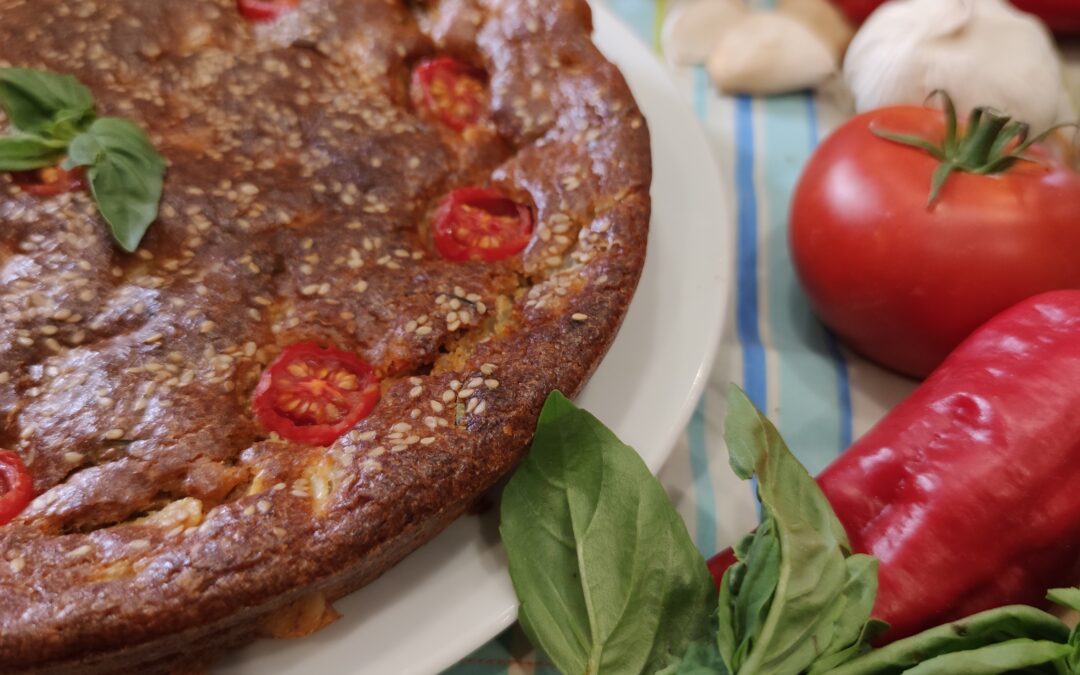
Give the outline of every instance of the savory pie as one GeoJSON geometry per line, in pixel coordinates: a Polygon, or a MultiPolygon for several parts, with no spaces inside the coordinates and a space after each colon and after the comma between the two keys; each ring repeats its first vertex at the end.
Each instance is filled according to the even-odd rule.
{"type": "Polygon", "coordinates": [[[648,129],[620,73],[594,48],[585,0],[0,0],[0,65],[73,75],[93,93],[98,113],[130,119],[144,130],[168,166],[157,217],[132,254],[116,246],[81,176],[58,169],[0,176],[0,448],[0,493],[11,510],[0,527],[0,672],[169,672],[206,663],[221,651],[263,635],[303,635],[334,617],[329,602],[371,581],[459,516],[521,460],[546,394],[578,391],[610,345],[629,304],[646,256],[651,171],[648,129]],[[21,475],[34,497],[12,509],[21,475]]]}

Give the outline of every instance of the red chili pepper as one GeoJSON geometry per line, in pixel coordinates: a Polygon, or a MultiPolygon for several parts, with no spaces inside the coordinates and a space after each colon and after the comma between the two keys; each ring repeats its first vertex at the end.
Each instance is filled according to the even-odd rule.
{"type": "MultiPolygon", "coordinates": [[[[854,549],[879,558],[879,591],[873,615],[893,626],[885,640],[896,639],[977,611],[1015,603],[1040,604],[1050,587],[1071,586],[1080,581],[1080,290],[1038,295],[998,315],[961,344],[911,396],[901,403],[817,479],[847,531],[854,549]]],[[[733,560],[726,551],[709,564],[717,580],[733,560]]]]}

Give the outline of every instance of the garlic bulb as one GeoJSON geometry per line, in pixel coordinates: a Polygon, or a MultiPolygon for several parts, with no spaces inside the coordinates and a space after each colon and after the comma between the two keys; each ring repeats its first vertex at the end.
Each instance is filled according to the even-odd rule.
{"type": "Polygon", "coordinates": [[[891,0],[876,11],[856,35],[849,48],[844,64],[844,77],[853,94],[858,111],[899,104],[922,104],[931,92],[943,89],[952,97],[961,115],[978,106],[992,106],[1040,131],[1058,122],[1074,120],[1077,115],[1065,91],[1062,61],[1049,32],[1039,20],[1010,6],[1005,0],[891,0]]]}
{"type": "Polygon", "coordinates": [[[739,20],[748,10],[741,0],[696,0],[678,4],[669,12],[662,29],[661,40],[663,51],[670,63],[674,65],[694,65],[704,63],[716,44],[722,32],[739,20]]]}
{"type": "Polygon", "coordinates": [[[821,36],[796,19],[778,12],[753,12],[724,32],[706,64],[708,72],[718,87],[725,92],[766,95],[793,91],[817,86],[839,68],[839,59],[821,36]]]}
{"type": "Polygon", "coordinates": [[[855,28],[835,3],[829,0],[778,0],[777,10],[803,22],[809,28],[823,38],[826,44],[832,48],[838,60],[842,58],[855,33],[855,28]]]}

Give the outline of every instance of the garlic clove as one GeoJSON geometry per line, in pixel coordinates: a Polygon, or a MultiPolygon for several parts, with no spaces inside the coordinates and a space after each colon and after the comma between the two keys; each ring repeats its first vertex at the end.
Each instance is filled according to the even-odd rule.
{"type": "Polygon", "coordinates": [[[777,7],[778,11],[798,20],[820,36],[831,49],[838,60],[842,58],[844,53],[855,34],[855,27],[852,23],[834,3],[827,0],[779,0],[777,7]]]}
{"type": "Polygon", "coordinates": [[[707,62],[707,69],[715,84],[724,92],[763,95],[782,93],[815,87],[837,71],[840,62],[825,41],[802,23],[786,15],[775,12],[755,12],[724,31],[707,62]]]}
{"type": "Polygon", "coordinates": [[[712,51],[722,32],[745,15],[748,10],[740,0],[694,0],[678,4],[669,12],[662,29],[661,38],[662,49],[669,62],[675,65],[694,65],[704,63],[712,51]]]}

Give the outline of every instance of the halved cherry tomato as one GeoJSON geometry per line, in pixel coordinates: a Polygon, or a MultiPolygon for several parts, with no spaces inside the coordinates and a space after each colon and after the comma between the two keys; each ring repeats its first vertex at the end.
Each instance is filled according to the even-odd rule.
{"type": "Polygon", "coordinates": [[[368,415],[380,399],[380,386],[371,366],[355,355],[332,347],[324,348],[313,342],[301,342],[289,346],[263,373],[253,397],[253,411],[265,427],[288,440],[316,445],[329,445],[353,428],[357,422],[368,415]]]}
{"type": "Polygon", "coordinates": [[[57,167],[49,167],[32,171],[16,172],[12,174],[15,183],[25,192],[42,197],[49,197],[80,190],[85,188],[85,168],[77,167],[70,171],[57,167]]]}
{"type": "Polygon", "coordinates": [[[286,13],[296,9],[300,5],[300,0],[237,0],[238,10],[243,17],[253,21],[268,21],[276,19],[286,13]]]}
{"type": "Polygon", "coordinates": [[[529,243],[533,229],[533,217],[530,208],[514,201],[494,189],[471,187],[455,190],[444,197],[436,212],[433,225],[435,246],[444,259],[455,261],[479,260],[491,262],[502,260],[521,252],[529,243]]]}
{"type": "Polygon", "coordinates": [[[459,131],[478,123],[487,114],[487,95],[485,85],[478,75],[478,71],[463,63],[452,58],[443,56],[422,61],[413,72],[411,92],[414,106],[435,116],[445,125],[459,131]]]}
{"type": "Polygon", "coordinates": [[[32,479],[23,462],[15,453],[0,449],[0,526],[7,524],[23,511],[33,498],[32,479]]]}

